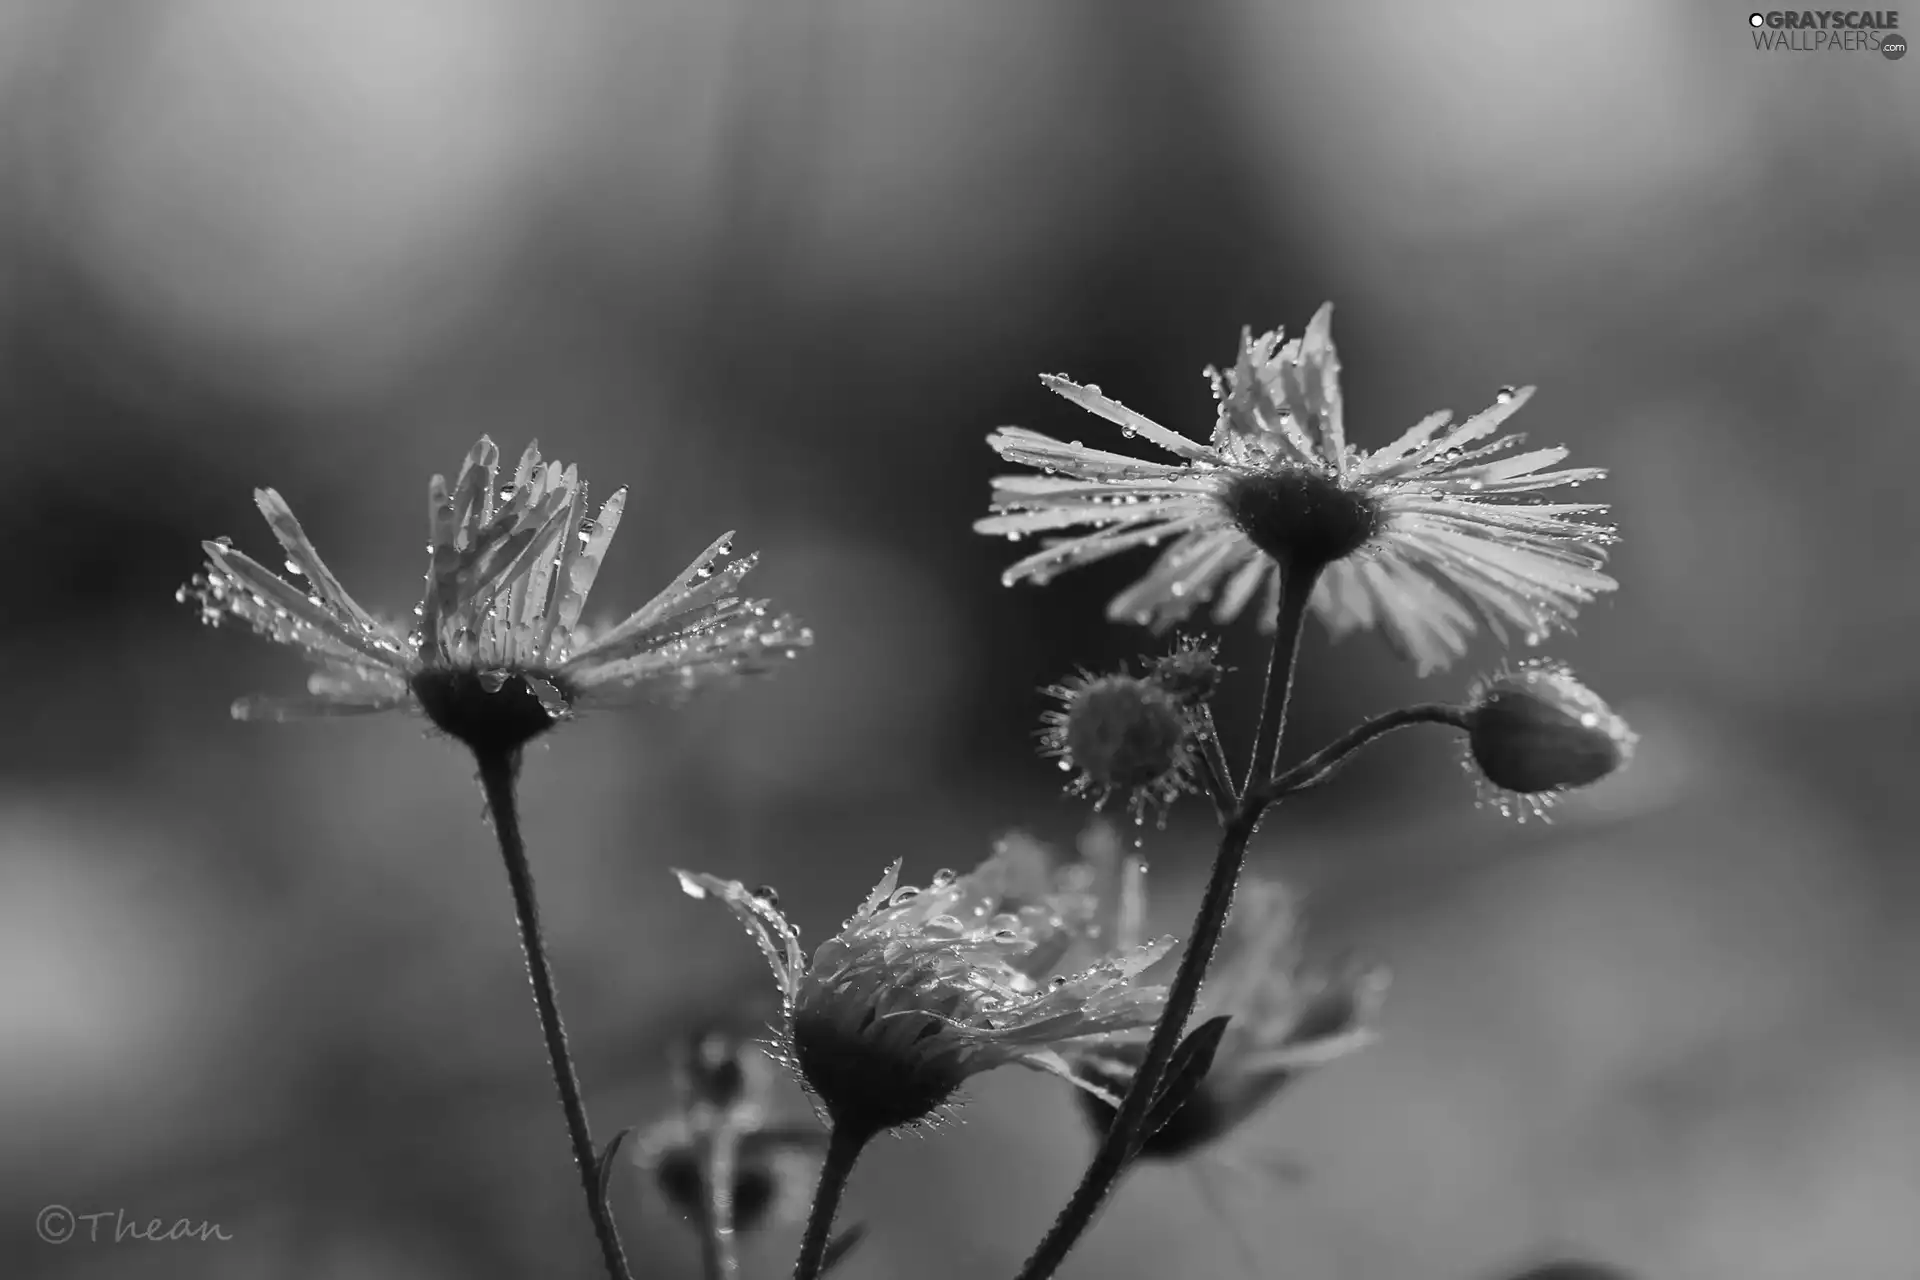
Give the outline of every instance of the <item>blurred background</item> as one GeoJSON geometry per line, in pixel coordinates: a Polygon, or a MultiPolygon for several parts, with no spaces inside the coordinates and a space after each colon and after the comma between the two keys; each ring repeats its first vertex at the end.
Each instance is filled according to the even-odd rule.
{"type": "MultiPolygon", "coordinates": [[[[1116,561],[1038,591],[997,585],[1010,548],[970,533],[997,467],[982,436],[1007,421],[1090,442],[1101,430],[1035,379],[1061,370],[1193,434],[1212,421],[1202,367],[1229,358],[1241,325],[1297,327],[1334,298],[1352,438],[1377,446],[1432,408],[1479,409],[1507,382],[1542,386],[1518,425],[1613,471],[1622,589],[1555,645],[1644,735],[1637,765],[1540,827],[1477,810],[1450,742],[1405,734],[1266,824],[1253,861],[1310,893],[1316,938],[1395,969],[1382,1045],[1307,1080],[1231,1143],[1214,1208],[1186,1172],[1142,1172],[1068,1268],[1074,1276],[1238,1276],[1237,1238],[1299,1280],[1476,1280],[1570,1251],[1667,1280],[1888,1280],[1920,1274],[1920,1028],[1909,785],[1920,756],[1920,508],[1910,501],[1920,383],[1920,59],[1754,51],[1742,7],[1646,0],[1601,4],[927,3],[910,0],[4,2],[0,14],[0,462],[8,479],[0,651],[22,711],[0,742],[0,1243],[7,1276],[336,1279],[592,1275],[593,1260],[470,760],[400,717],[282,727],[229,721],[234,696],[302,687],[302,662],[233,628],[208,633],[171,597],[215,534],[272,561],[250,490],[277,486],[360,601],[398,617],[418,598],[427,482],[487,432],[512,456],[528,438],[632,499],[596,595],[608,613],[641,601],[725,527],[766,556],[752,583],[815,625],[819,644],[776,680],[668,711],[581,720],[530,755],[523,801],[573,1044],[601,1135],[667,1107],[666,1044],[708,1016],[766,1017],[763,964],[723,912],[674,891],[669,864],[774,884],[810,939],[826,935],[895,855],[913,880],[976,861],[1009,826],[1067,844],[1086,816],[1031,751],[1041,684],[1153,648],[1100,609],[1144,564],[1116,561]],[[33,1216],[42,1205],[221,1224],[227,1243],[41,1243],[33,1216]],[[1297,1187],[1245,1170],[1282,1157],[1308,1169],[1297,1187]]],[[[875,1149],[845,1211],[874,1225],[844,1278],[1010,1276],[1070,1188],[1090,1145],[1059,1086],[1018,1071],[984,1079],[957,1130],[875,1149]]],[[[1407,700],[1456,696],[1496,650],[1422,682],[1368,636],[1333,645],[1312,632],[1290,750],[1407,700]]],[[[1145,834],[1162,926],[1183,930],[1211,848],[1204,804],[1145,834]]],[[[694,1239],[628,1170],[616,1187],[637,1277],[694,1275],[694,1239]]],[[[748,1247],[749,1275],[785,1274],[797,1232],[777,1228],[748,1247]]],[[[1255,677],[1228,691],[1230,739],[1255,677]]],[[[1240,628],[1229,661],[1261,660],[1240,628]]]]}

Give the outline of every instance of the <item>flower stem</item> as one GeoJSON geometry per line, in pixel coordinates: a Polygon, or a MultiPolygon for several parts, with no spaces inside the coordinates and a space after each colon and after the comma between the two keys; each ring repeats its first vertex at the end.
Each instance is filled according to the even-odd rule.
{"type": "Polygon", "coordinates": [[[831,1238],[833,1223],[842,1194],[856,1162],[872,1133],[836,1124],[830,1135],[813,1204],[793,1273],[794,1280],[817,1280],[831,1238]]]}
{"type": "Polygon", "coordinates": [[[539,921],[533,880],[519,824],[515,781],[519,763],[517,751],[475,751],[481,782],[505,864],[533,994],[574,1157],[609,1280],[632,1280],[618,1235],[598,1186],[597,1150],[592,1139],[576,1073],[569,1052],[539,921]]]}
{"type": "Polygon", "coordinates": [[[1395,730],[1419,723],[1439,723],[1464,729],[1468,727],[1465,710],[1454,705],[1434,703],[1409,706],[1371,718],[1303,761],[1276,775],[1260,790],[1268,804],[1286,795],[1318,785],[1367,744],[1395,730]]]}
{"type": "Polygon", "coordinates": [[[1299,647],[1306,614],[1320,569],[1281,565],[1282,587],[1274,638],[1251,759],[1240,793],[1250,795],[1270,778],[1284,732],[1299,647]]]}
{"type": "Polygon", "coordinates": [[[1201,765],[1217,817],[1224,825],[1240,801],[1231,766],[1226,757],[1211,706],[1202,704],[1197,714],[1201,743],[1201,765]]]}
{"type": "Polygon", "coordinates": [[[733,1189],[735,1184],[738,1137],[732,1125],[723,1122],[707,1140],[702,1182],[705,1201],[703,1208],[702,1259],[704,1280],[731,1280],[739,1274],[734,1225],[733,1189]]]}
{"type": "Polygon", "coordinates": [[[1221,838],[1208,882],[1162,1014],[1128,1090],[1071,1199],[1018,1275],[1020,1280],[1044,1280],[1053,1275],[1111,1195],[1144,1140],[1147,1119],[1195,1006],[1230,909],[1250,838],[1274,796],[1255,782],[1267,779],[1283,732],[1302,626],[1317,572],[1288,572],[1283,575],[1283,591],[1255,748],[1242,799],[1223,817],[1221,838]]]}

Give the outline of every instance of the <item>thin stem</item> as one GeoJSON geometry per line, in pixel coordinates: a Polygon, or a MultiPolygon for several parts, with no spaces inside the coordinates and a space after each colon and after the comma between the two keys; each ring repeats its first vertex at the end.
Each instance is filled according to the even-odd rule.
{"type": "Polygon", "coordinates": [[[735,1183],[738,1136],[732,1124],[722,1121],[707,1140],[702,1183],[703,1196],[702,1249],[703,1274],[707,1280],[730,1280],[739,1273],[734,1224],[733,1192],[735,1183]]]}
{"type": "Polygon", "coordinates": [[[794,1280],[817,1280],[832,1236],[832,1226],[842,1194],[856,1162],[872,1134],[836,1125],[830,1135],[811,1211],[793,1273],[794,1280]]]}
{"type": "Polygon", "coordinates": [[[1274,638],[1249,767],[1241,789],[1243,797],[1270,778],[1285,727],[1298,651],[1306,614],[1320,570],[1281,565],[1282,585],[1274,638]]]}
{"type": "Polygon", "coordinates": [[[1019,1273],[1019,1280],[1048,1280],[1094,1220],[1143,1142],[1147,1118],[1193,1011],[1224,926],[1252,834],[1272,799],[1254,784],[1267,780],[1282,736],[1304,617],[1318,574],[1283,567],[1283,587],[1254,752],[1241,799],[1223,819],[1221,839],[1208,882],[1161,1017],[1155,1027],[1129,1089],[1072,1197],[1019,1273]]]}
{"type": "Polygon", "coordinates": [[[1197,713],[1201,735],[1201,760],[1202,770],[1218,817],[1224,825],[1240,801],[1231,767],[1224,752],[1211,706],[1202,704],[1197,713]]]}
{"type": "Polygon", "coordinates": [[[481,782],[505,864],[533,994],[574,1157],[585,1194],[587,1207],[610,1280],[632,1280],[619,1238],[598,1186],[597,1156],[557,1002],[552,973],[539,923],[534,884],[519,824],[516,793],[517,751],[475,751],[481,782]]]}
{"type": "Polygon", "coordinates": [[[1227,824],[1191,936],[1170,990],[1166,1009],[1156,1027],[1135,1077],[1072,1197],[1019,1274],[1019,1280],[1043,1280],[1053,1274],[1089,1226],[1125,1172],[1140,1141],[1144,1123],[1195,1004],[1203,977],[1218,940],[1256,820],[1242,807],[1227,824]]]}
{"type": "Polygon", "coordinates": [[[1408,706],[1367,720],[1313,755],[1275,776],[1259,790],[1268,804],[1283,796],[1318,785],[1366,745],[1392,731],[1415,724],[1432,723],[1451,725],[1464,730],[1469,727],[1466,710],[1457,706],[1437,703],[1408,706]]]}

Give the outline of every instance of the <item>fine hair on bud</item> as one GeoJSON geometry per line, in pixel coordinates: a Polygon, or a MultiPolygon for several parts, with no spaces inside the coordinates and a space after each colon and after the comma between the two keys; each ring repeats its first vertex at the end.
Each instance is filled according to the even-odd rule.
{"type": "Polygon", "coordinates": [[[1622,768],[1631,758],[1637,738],[1625,721],[1560,663],[1537,661],[1518,665],[1475,684],[1466,713],[1468,768],[1476,773],[1489,800],[1504,811],[1524,817],[1528,811],[1538,814],[1558,795],[1596,783],[1622,768]]]}
{"type": "Polygon", "coordinates": [[[1157,685],[1184,707],[1196,709],[1210,702],[1217,692],[1226,670],[1218,661],[1218,642],[1192,637],[1181,637],[1172,652],[1153,659],[1148,666],[1148,681],[1157,685]]]}
{"type": "Polygon", "coordinates": [[[1137,823],[1151,810],[1164,822],[1166,811],[1181,794],[1194,790],[1197,734],[1189,698],[1210,677],[1202,657],[1176,655],[1171,688],[1156,670],[1140,677],[1123,671],[1099,676],[1083,672],[1043,691],[1060,705],[1042,713],[1041,754],[1057,759],[1061,771],[1072,774],[1065,786],[1072,795],[1091,797],[1099,809],[1115,796],[1121,797],[1137,823]]]}

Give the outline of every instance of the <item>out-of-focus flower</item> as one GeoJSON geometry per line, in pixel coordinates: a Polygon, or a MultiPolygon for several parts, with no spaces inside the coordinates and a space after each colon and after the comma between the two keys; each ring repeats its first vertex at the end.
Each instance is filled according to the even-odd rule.
{"type": "Polygon", "coordinates": [[[1125,796],[1129,811],[1139,821],[1149,809],[1158,809],[1162,815],[1181,794],[1193,790],[1196,727],[1184,700],[1155,676],[1138,677],[1124,672],[1096,676],[1083,672],[1043,691],[1061,705],[1042,713],[1041,753],[1057,759],[1062,771],[1072,774],[1066,788],[1074,795],[1094,797],[1096,809],[1115,794],[1125,796]]]}
{"type": "Polygon", "coordinates": [[[1609,1265],[1581,1260],[1565,1259],[1532,1266],[1512,1275],[1508,1280],[1635,1280],[1630,1273],[1609,1265]]]}
{"type": "Polygon", "coordinates": [[[499,450],[484,436],[470,452],[454,485],[435,475],[429,488],[430,559],[424,596],[410,630],[377,619],[359,605],[328,570],[284,500],[272,489],[257,490],[256,501],[284,551],[287,573],[308,582],[299,588],[221,539],[203,544],[209,563],[176,597],[195,604],[208,624],[236,617],[274,641],[300,647],[316,665],[305,698],[244,698],[233,705],[236,719],[282,719],[418,708],[443,730],[471,746],[516,747],[571,711],[692,690],[712,677],[760,671],[811,642],[811,633],[784,615],[768,617],[766,603],[733,594],[757,556],[729,560],[731,533],[717,540],[657,597],[619,624],[597,632],[580,624],[581,612],[622,513],[626,490],[617,490],[590,520],[585,486],[573,466],[541,462],[537,444],[529,445],[508,485],[497,486],[499,450]]]}
{"type": "Polygon", "coordinates": [[[1071,973],[1052,973],[1083,935],[1097,908],[1082,869],[1055,870],[1033,842],[1011,838],[965,877],[941,870],[924,889],[897,885],[900,862],[894,864],[855,914],[808,959],[772,892],[701,874],[678,872],[683,888],[694,897],[718,896],[740,918],[771,964],[783,998],[781,1053],[835,1128],[862,1137],[926,1121],[972,1076],[1012,1062],[1057,1074],[1084,1088],[1102,1090],[1101,1084],[1078,1071],[1066,1052],[1082,1039],[1151,1025],[1164,1007],[1165,988],[1142,981],[1142,973],[1173,946],[1171,938],[1131,947],[1071,973]]]}
{"type": "Polygon", "coordinates": [[[789,1223],[801,1219],[828,1136],[811,1117],[798,1124],[770,1120],[771,1065],[762,1051],[725,1032],[709,1032],[678,1046],[674,1066],[676,1109],[639,1135],[630,1159],[650,1177],[667,1202],[689,1220],[704,1227],[709,1199],[707,1182],[714,1167],[731,1169],[731,1229],[745,1233],[773,1223],[789,1223]],[[728,1144],[723,1160],[715,1161],[717,1144],[728,1144]]]}
{"type": "Polygon", "coordinates": [[[1478,777],[1485,800],[1511,816],[1540,815],[1563,793],[1593,784],[1618,770],[1630,760],[1638,738],[1622,718],[1560,663],[1536,661],[1521,664],[1475,683],[1467,712],[1466,765],[1478,777]]]}
{"type": "MultiPolygon", "coordinates": [[[[1243,876],[1196,1014],[1199,1023],[1226,1015],[1230,1020],[1206,1074],[1185,1103],[1141,1146],[1142,1157],[1179,1160],[1210,1146],[1253,1115],[1303,1072],[1353,1052],[1377,1038],[1373,1027],[1388,981],[1384,969],[1349,966],[1335,970],[1312,969],[1304,960],[1297,900],[1282,884],[1243,876]]],[[[1102,823],[1082,838],[1082,855],[1098,870],[1102,893],[1102,923],[1096,935],[1115,949],[1132,947],[1144,920],[1144,867],[1137,857],[1122,858],[1112,829],[1102,823]]],[[[1147,1034],[1128,1031],[1085,1043],[1076,1051],[1081,1069],[1107,1081],[1111,1094],[1124,1094],[1145,1051],[1147,1034]]],[[[1103,1135],[1114,1115],[1113,1104],[1085,1091],[1080,1099],[1093,1126],[1103,1135]]]]}
{"type": "Polygon", "coordinates": [[[1451,664],[1482,625],[1504,640],[1510,628],[1533,640],[1567,624],[1581,605],[1617,584],[1600,569],[1614,534],[1594,521],[1606,504],[1543,502],[1532,495],[1602,477],[1598,468],[1546,470],[1566,458],[1564,447],[1509,453],[1519,435],[1486,441],[1533,393],[1503,388],[1492,407],[1455,426],[1448,412],[1431,414],[1384,448],[1368,453],[1347,443],[1329,305],[1317,312],[1301,338],[1283,344],[1281,331],[1244,336],[1235,366],[1211,371],[1218,410],[1211,441],[1204,445],[1149,420],[1099,392],[1054,375],[1042,379],[1051,390],[1178,457],[1178,463],[1154,463],[1007,426],[988,436],[1000,456],[1044,473],[996,478],[991,514],[974,527],[1013,539],[1076,528],[1092,530],[1056,539],[1005,571],[1003,581],[1044,583],[1057,573],[1140,546],[1169,544],[1145,577],[1110,602],[1109,617],[1165,627],[1178,622],[1209,598],[1218,623],[1236,618],[1264,586],[1263,626],[1274,622],[1285,574],[1319,574],[1311,606],[1336,636],[1376,625],[1424,674],[1451,664]]]}

